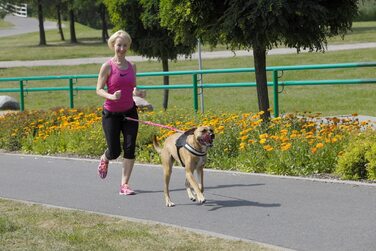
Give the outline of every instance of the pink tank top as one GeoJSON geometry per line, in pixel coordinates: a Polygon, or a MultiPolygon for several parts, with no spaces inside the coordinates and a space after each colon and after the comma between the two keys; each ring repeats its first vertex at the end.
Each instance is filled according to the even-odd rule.
{"type": "Polygon", "coordinates": [[[107,88],[108,93],[113,94],[116,90],[121,90],[121,98],[115,101],[106,99],[104,103],[104,108],[111,112],[124,112],[131,109],[134,105],[133,94],[133,90],[136,85],[136,79],[134,70],[132,64],[127,61],[128,68],[124,70],[120,69],[110,60],[108,62],[111,67],[111,72],[106,82],[107,88]]]}

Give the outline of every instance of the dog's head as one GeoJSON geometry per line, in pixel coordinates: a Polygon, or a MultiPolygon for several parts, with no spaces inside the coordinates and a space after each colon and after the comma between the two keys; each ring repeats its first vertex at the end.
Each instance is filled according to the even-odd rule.
{"type": "Polygon", "coordinates": [[[213,146],[213,143],[215,136],[214,132],[212,128],[208,126],[200,126],[194,131],[194,135],[196,139],[201,145],[211,147],[213,146]]]}

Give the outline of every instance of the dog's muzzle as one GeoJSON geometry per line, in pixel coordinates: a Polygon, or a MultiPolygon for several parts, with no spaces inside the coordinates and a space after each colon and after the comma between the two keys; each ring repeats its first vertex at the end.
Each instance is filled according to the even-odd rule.
{"type": "Polygon", "coordinates": [[[213,143],[215,136],[215,134],[210,132],[209,132],[205,134],[200,138],[200,144],[210,147],[214,146],[213,145],[213,143]]]}

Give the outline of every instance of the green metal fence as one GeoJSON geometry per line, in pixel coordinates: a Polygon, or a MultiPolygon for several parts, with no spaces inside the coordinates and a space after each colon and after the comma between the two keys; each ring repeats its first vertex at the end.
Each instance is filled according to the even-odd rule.
{"type": "MultiPolygon", "coordinates": [[[[19,88],[0,88],[0,93],[9,92],[19,92],[20,96],[20,109],[22,112],[25,108],[24,96],[26,92],[55,91],[69,91],[69,104],[70,108],[74,108],[74,91],[80,91],[95,90],[96,86],[74,86],[79,79],[95,79],[99,76],[96,74],[89,74],[87,75],[44,76],[21,77],[5,78],[0,78],[0,82],[19,82],[19,88]],[[25,83],[31,81],[38,81],[67,80],[68,85],[64,87],[51,87],[25,88],[25,83]]],[[[279,66],[267,67],[267,71],[272,73],[272,81],[266,84],[273,87],[273,104],[274,116],[279,116],[279,87],[282,86],[327,85],[360,84],[376,84],[376,78],[368,79],[349,79],[323,80],[279,81],[279,73],[286,71],[315,70],[332,69],[349,68],[372,67],[376,67],[376,62],[363,62],[359,63],[327,64],[307,65],[285,66],[279,66]]],[[[234,68],[232,69],[220,69],[200,70],[182,71],[160,72],[151,72],[137,73],[137,77],[154,77],[167,76],[192,75],[192,82],[188,84],[168,85],[138,86],[139,89],[192,89],[194,111],[198,112],[198,88],[220,88],[243,87],[256,87],[256,82],[228,83],[212,83],[198,84],[198,75],[233,73],[255,73],[255,68],[234,68]]]]}

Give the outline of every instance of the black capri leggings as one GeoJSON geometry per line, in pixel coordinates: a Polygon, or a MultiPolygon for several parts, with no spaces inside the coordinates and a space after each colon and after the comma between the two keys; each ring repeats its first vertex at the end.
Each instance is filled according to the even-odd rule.
{"type": "Polygon", "coordinates": [[[102,117],[102,125],[108,147],[105,152],[105,157],[109,160],[117,159],[121,153],[121,147],[120,132],[123,136],[123,147],[124,153],[123,157],[127,159],[135,159],[135,154],[136,140],[138,131],[139,123],[135,121],[128,120],[124,117],[130,117],[136,119],[138,119],[137,107],[135,105],[133,108],[125,112],[111,112],[103,108],[102,117]]]}

